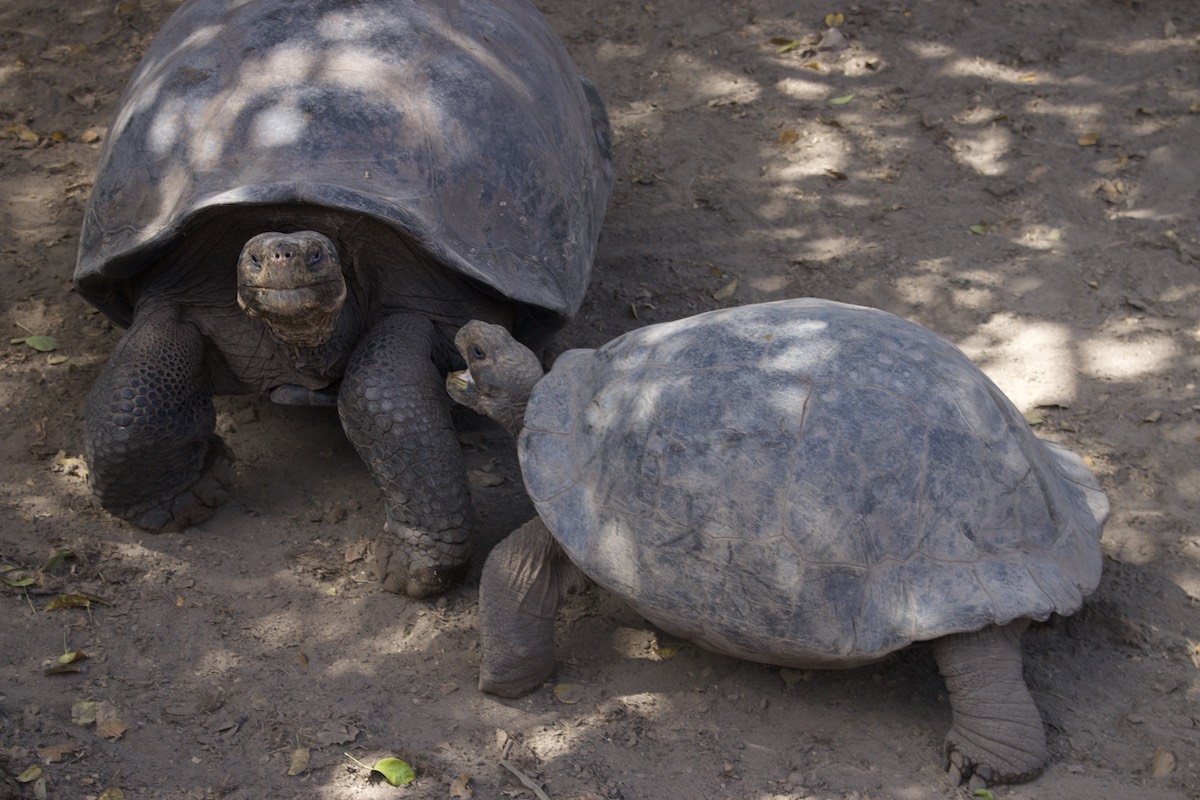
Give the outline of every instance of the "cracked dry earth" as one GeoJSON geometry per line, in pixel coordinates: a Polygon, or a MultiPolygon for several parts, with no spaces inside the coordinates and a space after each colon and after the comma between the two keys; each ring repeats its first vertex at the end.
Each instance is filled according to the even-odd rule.
{"type": "MultiPolygon", "coordinates": [[[[1037,625],[1025,636],[1026,674],[1045,721],[1052,761],[1035,782],[992,790],[996,797],[1046,800],[1103,797],[1179,800],[1200,796],[1199,669],[1200,534],[1195,522],[1200,481],[1200,224],[1200,8],[1191,0],[865,0],[845,5],[805,0],[581,0],[540,6],[609,103],[615,137],[617,181],[587,301],[556,347],[594,346],[628,329],[709,309],[785,297],[817,296],[880,307],[924,324],[959,345],[1005,390],[1041,434],[1086,455],[1112,501],[1102,585],[1078,616],[1037,625]]],[[[4,0],[0,10],[0,305],[9,336],[0,348],[0,561],[40,580],[29,587],[0,587],[0,797],[125,798],[575,798],[746,798],[761,800],[966,798],[971,791],[950,785],[940,758],[950,708],[929,652],[917,647],[874,666],[843,672],[791,672],[676,646],[602,591],[572,597],[559,621],[559,667],[553,683],[518,701],[478,694],[477,566],[465,586],[431,602],[383,594],[371,579],[369,546],[383,519],[374,488],[331,413],[240,397],[221,400],[219,427],[237,456],[237,492],[212,520],[184,534],[148,535],[101,513],[81,473],[83,397],[120,334],[71,292],[75,247],[99,146],[123,85],[150,39],[177,4],[169,0],[4,0]],[[417,780],[400,790],[373,780],[344,754],[366,763],[394,754],[414,766],[417,780]],[[53,596],[76,590],[107,604],[42,611],[53,596]],[[51,353],[7,340],[53,335],[51,353]],[[89,657],[51,675],[61,654],[79,649],[89,657]],[[288,776],[297,749],[308,752],[307,768],[288,776]]],[[[531,514],[506,434],[465,412],[459,419],[480,517],[479,555],[531,514]]]]}

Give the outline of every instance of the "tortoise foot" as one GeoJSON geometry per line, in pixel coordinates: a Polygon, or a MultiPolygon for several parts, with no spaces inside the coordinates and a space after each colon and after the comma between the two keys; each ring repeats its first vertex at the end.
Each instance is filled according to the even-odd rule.
{"type": "Polygon", "coordinates": [[[438,550],[432,551],[416,549],[404,539],[411,537],[398,537],[385,528],[385,532],[375,541],[376,576],[384,590],[414,598],[421,598],[442,593],[459,585],[465,577],[469,566],[469,554],[443,553],[438,550]]]}
{"type": "Polygon", "coordinates": [[[1006,764],[1000,767],[988,763],[988,755],[958,738],[953,730],[946,736],[945,753],[949,777],[953,785],[966,784],[968,789],[973,791],[997,784],[1005,783],[1009,784],[1025,782],[1038,776],[1042,771],[1045,762],[1041,758],[1033,757],[1027,762],[1022,764],[1006,764]]]}
{"type": "Polygon", "coordinates": [[[176,494],[160,500],[121,507],[110,507],[108,511],[143,529],[154,533],[179,531],[209,519],[228,498],[234,475],[232,452],[220,437],[215,436],[210,440],[201,474],[197,480],[176,494]]]}

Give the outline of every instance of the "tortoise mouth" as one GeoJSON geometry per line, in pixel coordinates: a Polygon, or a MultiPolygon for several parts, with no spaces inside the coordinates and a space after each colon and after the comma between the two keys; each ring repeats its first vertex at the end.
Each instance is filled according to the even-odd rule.
{"type": "Polygon", "coordinates": [[[450,373],[446,377],[445,386],[447,391],[454,400],[469,407],[473,407],[473,399],[476,395],[476,386],[469,369],[450,373]]]}
{"type": "Polygon", "coordinates": [[[325,343],[331,336],[346,298],[347,290],[343,280],[329,280],[300,287],[278,288],[244,285],[238,287],[238,304],[249,317],[261,320],[277,338],[296,346],[315,347],[325,343]]]}

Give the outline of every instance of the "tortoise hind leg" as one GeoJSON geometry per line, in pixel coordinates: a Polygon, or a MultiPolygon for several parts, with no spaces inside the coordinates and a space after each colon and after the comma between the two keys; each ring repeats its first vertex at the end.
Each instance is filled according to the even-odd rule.
{"type": "Polygon", "coordinates": [[[1015,783],[1031,779],[1040,773],[1048,756],[1042,720],[1022,675],[1021,634],[1027,626],[1027,621],[1021,620],[1005,626],[990,626],[977,632],[946,636],[934,642],[934,654],[949,691],[953,722],[945,740],[945,751],[952,777],[960,783],[976,775],[987,783],[1015,783]]]}
{"type": "Polygon", "coordinates": [[[555,660],[553,635],[556,613],[568,594],[585,588],[591,582],[570,561],[541,519],[537,517],[514,531],[493,549],[485,564],[480,585],[480,622],[482,655],[479,689],[503,697],[519,697],[535,689],[553,672],[555,660]]]}
{"type": "Polygon", "coordinates": [[[163,306],[140,311],[128,331],[120,339],[86,401],[86,451],[90,486],[106,510],[150,531],[178,530],[208,519],[225,500],[232,481],[232,456],[227,446],[215,433],[215,412],[204,366],[204,339],[197,328],[180,320],[172,307],[163,306]]]}
{"type": "Polygon", "coordinates": [[[348,365],[338,396],[338,408],[343,427],[383,494],[386,516],[383,535],[376,541],[376,572],[385,590],[418,598],[453,588],[466,574],[470,553],[469,531],[473,513],[458,438],[451,421],[450,401],[443,388],[443,379],[434,361],[436,331],[427,317],[399,313],[382,319],[365,334],[348,365]]]}

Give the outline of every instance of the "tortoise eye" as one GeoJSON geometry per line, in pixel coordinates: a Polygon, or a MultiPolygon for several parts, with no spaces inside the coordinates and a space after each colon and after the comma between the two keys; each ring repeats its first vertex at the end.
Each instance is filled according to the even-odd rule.
{"type": "Polygon", "coordinates": [[[473,360],[483,360],[486,356],[486,352],[478,345],[472,345],[470,348],[470,355],[473,360]]]}
{"type": "Polygon", "coordinates": [[[321,248],[316,248],[310,257],[310,263],[315,264],[320,262],[323,256],[323,252],[321,248]]]}

